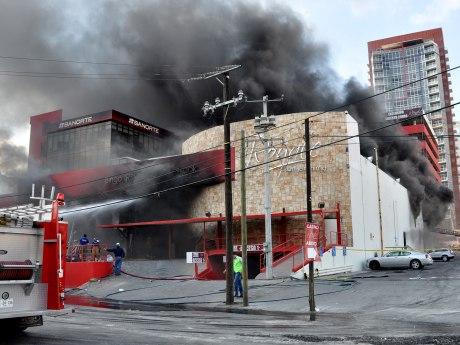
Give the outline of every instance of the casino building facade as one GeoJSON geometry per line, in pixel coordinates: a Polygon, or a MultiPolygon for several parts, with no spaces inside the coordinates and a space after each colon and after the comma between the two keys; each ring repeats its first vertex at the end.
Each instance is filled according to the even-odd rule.
{"type": "MultiPolygon", "coordinates": [[[[220,279],[225,235],[223,126],[217,126],[195,134],[182,143],[181,150],[174,151],[176,138],[171,132],[114,110],[63,121],[61,110],[31,117],[30,166],[49,172],[48,181],[66,195],[66,200],[76,200],[76,205],[94,202],[110,203],[114,198],[144,200],[122,209],[101,208],[92,213],[75,213],[72,223],[77,232],[69,235],[71,241],[86,232],[108,243],[121,241],[131,258],[185,258],[187,252],[204,251],[209,259],[201,277],[220,279]]],[[[366,258],[394,247],[424,248],[423,223],[411,213],[407,190],[395,179],[376,168],[375,162],[361,156],[357,122],[346,112],[331,112],[310,120],[310,134],[312,185],[313,221],[320,224],[320,254],[315,265],[321,273],[362,270],[366,258]]],[[[269,156],[272,237],[275,275],[297,274],[306,263],[302,244],[305,237],[306,199],[304,121],[311,113],[276,115],[277,127],[267,134],[273,138],[268,152],[269,156]]],[[[234,245],[241,245],[241,130],[245,132],[246,201],[248,218],[248,242],[255,249],[250,254],[252,278],[263,272],[265,232],[265,199],[263,145],[254,128],[253,120],[231,123],[234,245]]]]}
{"type": "MultiPolygon", "coordinates": [[[[310,121],[310,134],[312,185],[312,203],[314,210],[314,221],[321,224],[320,237],[324,252],[316,266],[319,270],[332,272],[362,270],[366,258],[395,247],[410,246],[414,248],[424,248],[423,224],[420,217],[416,220],[410,208],[407,190],[394,178],[379,170],[374,163],[360,154],[358,126],[354,119],[344,111],[325,114],[310,121]],[[334,211],[339,209],[339,219],[334,211]]],[[[272,141],[269,150],[270,187],[273,243],[274,248],[284,239],[303,231],[306,219],[306,198],[304,120],[313,114],[307,113],[276,116],[277,126],[268,136],[282,140],[272,141]]],[[[233,183],[233,213],[241,215],[241,195],[240,191],[241,177],[241,147],[240,134],[243,129],[247,138],[245,159],[247,200],[247,215],[264,215],[264,166],[263,143],[254,131],[254,120],[231,123],[231,142],[235,149],[236,172],[233,183]]],[[[190,207],[189,217],[201,217],[205,214],[217,215],[225,213],[223,183],[201,189],[190,207]]],[[[223,127],[214,127],[193,136],[183,143],[183,154],[190,154],[222,143],[223,127]]],[[[264,238],[264,219],[248,217],[248,237],[264,238]]],[[[237,244],[240,240],[240,221],[236,220],[234,227],[234,237],[237,244]]],[[[207,248],[211,250],[216,247],[211,242],[207,248]]]]}

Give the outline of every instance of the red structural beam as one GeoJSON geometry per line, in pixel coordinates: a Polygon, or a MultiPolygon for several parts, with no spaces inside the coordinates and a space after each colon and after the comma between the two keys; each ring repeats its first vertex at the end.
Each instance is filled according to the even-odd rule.
{"type": "MultiPolygon", "coordinates": [[[[207,222],[212,222],[225,221],[226,217],[220,216],[218,217],[209,217],[193,218],[189,218],[170,220],[149,221],[141,222],[128,223],[116,224],[112,224],[98,225],[97,228],[108,228],[131,227],[159,225],[184,224],[207,222]]],[[[292,212],[271,213],[271,218],[282,217],[289,217],[303,215],[307,215],[308,211],[296,211],[292,212]]],[[[313,214],[332,213],[337,213],[339,209],[322,209],[318,210],[312,210],[313,214]]],[[[264,219],[266,214],[254,214],[252,215],[247,215],[247,219],[264,219]]],[[[232,220],[237,220],[241,219],[241,216],[234,216],[232,220]]]]}

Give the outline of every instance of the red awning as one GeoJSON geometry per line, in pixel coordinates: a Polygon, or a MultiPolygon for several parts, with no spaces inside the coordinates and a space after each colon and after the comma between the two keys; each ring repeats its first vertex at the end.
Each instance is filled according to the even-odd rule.
{"type": "MultiPolygon", "coordinates": [[[[110,224],[98,225],[97,228],[119,228],[147,226],[161,225],[165,225],[182,224],[214,222],[221,221],[225,221],[226,217],[221,216],[217,217],[188,218],[181,219],[150,221],[129,223],[115,224],[110,224]]],[[[271,213],[272,218],[283,217],[289,217],[303,215],[307,215],[307,211],[297,211],[293,212],[271,213]]],[[[313,214],[337,213],[340,210],[336,209],[321,209],[317,210],[312,210],[313,214]]],[[[252,215],[247,215],[247,219],[264,219],[266,214],[254,214],[252,215]]],[[[233,220],[240,220],[242,216],[233,216],[233,220]]]]}

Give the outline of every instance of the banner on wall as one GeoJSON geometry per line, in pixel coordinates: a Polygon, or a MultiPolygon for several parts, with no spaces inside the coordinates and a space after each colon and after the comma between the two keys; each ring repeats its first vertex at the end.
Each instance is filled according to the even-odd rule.
{"type": "Polygon", "coordinates": [[[305,246],[306,250],[305,251],[307,255],[307,258],[311,259],[315,259],[315,261],[319,261],[320,259],[318,250],[319,240],[320,225],[315,223],[307,222],[306,221],[305,228],[306,235],[305,242],[305,246]]]}

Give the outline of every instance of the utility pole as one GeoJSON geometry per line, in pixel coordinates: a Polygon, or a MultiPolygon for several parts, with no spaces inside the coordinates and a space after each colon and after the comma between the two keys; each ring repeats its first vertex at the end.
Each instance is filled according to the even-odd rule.
{"type": "Polygon", "coordinates": [[[381,205],[380,187],[379,176],[378,152],[378,148],[374,148],[376,160],[376,170],[377,186],[378,204],[379,216],[380,236],[380,242],[381,256],[383,256],[384,245],[383,238],[382,214],[381,205]]]}
{"type": "MultiPolygon", "coordinates": [[[[309,223],[313,222],[312,207],[311,181],[310,142],[310,123],[308,117],[305,121],[305,142],[306,164],[306,182],[307,204],[307,219],[309,223]]],[[[316,310],[314,292],[314,260],[309,262],[309,271],[308,275],[309,285],[309,291],[308,295],[310,311],[311,312],[310,316],[311,320],[314,319],[314,314],[316,310]]]]}
{"type": "Polygon", "coordinates": [[[241,130],[241,155],[240,159],[241,179],[241,243],[242,247],[243,275],[242,274],[243,282],[243,305],[248,307],[248,277],[247,254],[247,226],[246,203],[246,178],[245,173],[246,167],[245,158],[246,160],[245,145],[245,134],[244,130],[241,130]]]}
{"type": "Polygon", "coordinates": [[[205,115],[209,112],[213,113],[216,108],[223,107],[224,146],[225,168],[225,204],[226,226],[226,305],[233,304],[233,232],[233,208],[232,204],[231,163],[230,129],[230,121],[228,112],[231,104],[235,106],[239,103],[245,101],[244,93],[240,90],[238,93],[238,98],[229,99],[229,71],[241,67],[240,64],[215,73],[208,76],[204,79],[207,79],[221,75],[223,76],[223,81],[219,80],[223,86],[223,103],[217,98],[215,101],[215,105],[210,105],[209,101],[204,103],[203,110],[205,115]]]}
{"type": "MultiPolygon", "coordinates": [[[[278,140],[284,140],[281,138],[269,138],[267,132],[276,126],[276,120],[274,115],[268,116],[268,102],[272,102],[283,101],[283,97],[269,101],[267,94],[262,98],[263,108],[263,114],[259,117],[255,117],[255,125],[254,127],[257,134],[263,133],[263,137],[261,139],[264,145],[264,164],[265,170],[264,174],[265,182],[265,241],[264,245],[265,257],[266,279],[273,279],[273,257],[272,244],[271,209],[270,186],[269,155],[268,157],[269,145],[269,141],[278,140]]],[[[261,102],[259,101],[247,101],[250,102],[261,102]]]]}
{"type": "MultiPolygon", "coordinates": [[[[228,305],[233,304],[234,300],[233,285],[234,278],[233,263],[233,216],[232,193],[231,170],[231,154],[230,137],[229,106],[223,108],[224,145],[225,169],[225,204],[226,226],[226,304],[228,305]]],[[[223,74],[223,102],[225,103],[229,97],[229,74],[227,72],[223,74]]]]}

